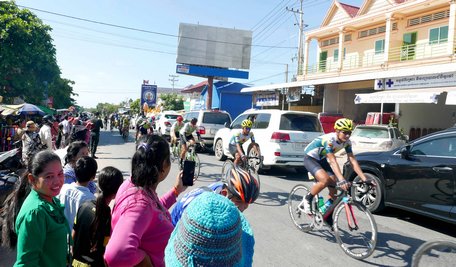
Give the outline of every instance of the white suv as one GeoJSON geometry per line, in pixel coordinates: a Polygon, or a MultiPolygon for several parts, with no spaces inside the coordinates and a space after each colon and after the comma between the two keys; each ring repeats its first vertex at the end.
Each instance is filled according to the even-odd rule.
{"type": "MultiPolygon", "coordinates": [[[[316,113],[293,111],[274,110],[248,110],[237,117],[229,127],[219,130],[215,136],[215,155],[218,160],[223,160],[227,157],[232,157],[229,151],[228,146],[233,134],[241,130],[241,122],[246,119],[251,119],[253,123],[251,131],[254,133],[255,140],[259,145],[261,154],[263,158],[261,169],[268,169],[272,166],[290,166],[295,167],[300,171],[304,170],[303,164],[304,148],[317,137],[323,134],[322,126],[316,113]]],[[[250,143],[250,140],[243,144],[244,151],[248,154],[250,153],[247,149],[250,143]]]]}
{"type": "Polygon", "coordinates": [[[189,121],[193,118],[197,118],[197,122],[198,130],[205,144],[206,148],[212,149],[214,142],[214,137],[216,133],[219,129],[223,128],[226,123],[229,125],[231,122],[231,117],[229,113],[224,111],[216,110],[200,110],[198,111],[194,111],[186,112],[183,116],[185,122],[189,121]]]}

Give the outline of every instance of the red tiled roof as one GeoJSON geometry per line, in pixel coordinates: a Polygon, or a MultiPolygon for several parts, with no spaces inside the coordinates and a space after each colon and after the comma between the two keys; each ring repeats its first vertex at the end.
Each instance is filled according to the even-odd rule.
{"type": "Polygon", "coordinates": [[[190,87],[185,88],[180,92],[182,93],[186,93],[201,92],[203,88],[207,85],[208,82],[206,80],[195,85],[190,86],[190,87]]]}
{"type": "Polygon", "coordinates": [[[407,1],[408,0],[395,0],[396,3],[399,4],[407,1]]]}
{"type": "MultiPolygon", "coordinates": [[[[342,3],[339,2],[339,3],[351,17],[355,17],[357,15],[358,11],[361,8],[354,6],[342,3]]],[[[399,1],[397,0],[395,0],[397,1],[399,1]]],[[[400,1],[402,0],[399,0],[400,1]]]]}

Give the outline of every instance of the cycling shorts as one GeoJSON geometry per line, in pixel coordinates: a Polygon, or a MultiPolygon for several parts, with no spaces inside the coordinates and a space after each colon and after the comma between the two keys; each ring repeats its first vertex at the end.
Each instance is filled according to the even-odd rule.
{"type": "Polygon", "coordinates": [[[327,172],[329,176],[333,176],[335,175],[326,158],[319,160],[317,160],[311,156],[305,155],[304,158],[304,166],[308,172],[310,172],[315,178],[315,173],[321,169],[325,170],[327,172]]]}
{"type": "Polygon", "coordinates": [[[193,135],[184,136],[186,137],[184,139],[184,137],[181,133],[180,135],[180,140],[181,144],[186,144],[186,139],[187,141],[194,140],[195,140],[193,135]]]}
{"type": "MultiPolygon", "coordinates": [[[[232,156],[235,157],[235,155],[238,151],[237,150],[237,146],[232,144],[229,144],[229,151],[232,156]]],[[[244,155],[245,155],[245,152],[242,146],[241,145],[241,149],[244,155]]]]}

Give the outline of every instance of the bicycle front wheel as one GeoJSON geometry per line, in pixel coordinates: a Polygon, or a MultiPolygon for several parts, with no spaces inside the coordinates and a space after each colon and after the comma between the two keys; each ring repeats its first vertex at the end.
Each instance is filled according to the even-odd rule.
{"type": "Polygon", "coordinates": [[[436,240],[438,241],[428,241],[421,245],[413,256],[412,263],[412,267],[427,266],[454,266],[456,258],[456,243],[452,241],[436,240]]]}
{"type": "Polygon", "coordinates": [[[368,209],[360,203],[352,201],[348,203],[342,202],[335,208],[334,215],[334,230],[337,242],[346,254],[355,259],[363,259],[369,257],[375,249],[377,240],[377,228],[376,223],[372,215],[368,209]]]}
{"type": "Polygon", "coordinates": [[[289,214],[295,226],[300,230],[304,232],[310,232],[313,228],[313,224],[314,220],[312,215],[308,215],[304,210],[304,206],[305,196],[309,193],[309,189],[303,185],[296,185],[291,191],[289,195],[288,202],[288,206],[289,214]]]}

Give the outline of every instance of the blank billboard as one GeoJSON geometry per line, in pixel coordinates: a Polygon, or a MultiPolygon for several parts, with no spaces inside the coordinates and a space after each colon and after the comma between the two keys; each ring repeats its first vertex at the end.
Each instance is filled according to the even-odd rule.
{"type": "Polygon", "coordinates": [[[192,24],[180,23],[179,29],[178,52],[176,63],[205,66],[224,68],[245,69],[249,69],[250,65],[250,61],[252,40],[252,31],[232,29],[192,24]]]}

